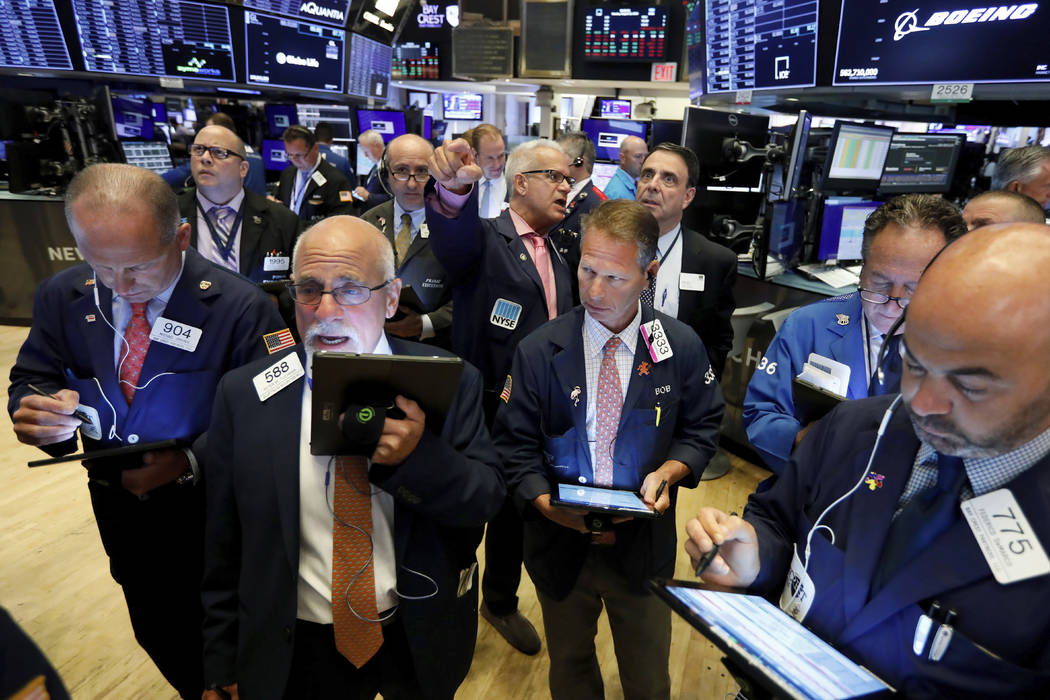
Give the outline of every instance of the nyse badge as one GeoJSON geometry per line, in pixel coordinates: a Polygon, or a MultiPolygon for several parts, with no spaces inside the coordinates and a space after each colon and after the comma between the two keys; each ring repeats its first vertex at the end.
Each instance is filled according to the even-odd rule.
{"type": "Polygon", "coordinates": [[[849,325],[850,320],[848,314],[836,314],[837,322],[839,326],[845,326],[849,325]]]}
{"type": "Polygon", "coordinates": [[[211,282],[206,280],[202,280],[199,284],[199,286],[202,291],[206,291],[207,290],[212,286],[211,282]]]}

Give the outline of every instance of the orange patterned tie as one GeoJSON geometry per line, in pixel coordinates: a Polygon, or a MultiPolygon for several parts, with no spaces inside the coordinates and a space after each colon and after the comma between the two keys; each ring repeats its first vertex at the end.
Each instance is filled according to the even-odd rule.
{"type": "Polygon", "coordinates": [[[150,342],[151,328],[146,317],[146,309],[148,302],[131,303],[132,315],[124,334],[125,339],[128,345],[128,353],[120,367],[120,386],[128,404],[131,404],[150,342]]]}
{"type": "Polygon", "coordinates": [[[360,668],[375,655],[383,641],[382,624],[358,619],[376,620],[378,616],[375,594],[370,483],[367,477],[367,462],[361,457],[336,457],[335,464],[333,547],[332,591],[332,609],[337,649],[356,667],[360,668]]]}

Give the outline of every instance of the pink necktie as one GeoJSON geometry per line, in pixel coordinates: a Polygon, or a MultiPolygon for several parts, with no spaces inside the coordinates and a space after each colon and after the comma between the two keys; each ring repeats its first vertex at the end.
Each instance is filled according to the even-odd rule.
{"type": "Polygon", "coordinates": [[[594,477],[595,483],[600,486],[611,486],[613,482],[613,453],[621,415],[623,396],[615,359],[615,354],[622,341],[618,337],[614,336],[606,342],[598,378],[596,414],[596,441],[594,477]]]}
{"type": "Polygon", "coordinates": [[[557,315],[557,305],[554,280],[552,278],[552,266],[545,238],[532,232],[529,236],[533,243],[534,249],[534,262],[543,285],[548,313],[548,318],[553,320],[557,315]]]}
{"type": "Polygon", "coordinates": [[[131,303],[132,315],[124,334],[125,339],[128,345],[128,353],[120,366],[120,386],[128,404],[132,403],[133,398],[150,341],[151,328],[146,317],[146,309],[148,302],[131,303]]]}

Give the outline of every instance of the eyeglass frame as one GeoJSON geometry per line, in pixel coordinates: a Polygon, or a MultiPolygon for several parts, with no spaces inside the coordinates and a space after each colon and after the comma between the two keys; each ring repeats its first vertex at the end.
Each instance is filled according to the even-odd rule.
{"type": "Polygon", "coordinates": [[[911,296],[903,297],[896,297],[879,292],[858,287],[858,292],[862,300],[869,303],[881,305],[886,304],[892,301],[896,302],[899,309],[903,311],[910,303],[911,296]],[[866,298],[864,294],[875,295],[886,298],[882,301],[878,301],[866,298]]]}
{"type": "Polygon", "coordinates": [[[576,178],[566,175],[558,170],[552,168],[550,169],[542,169],[526,171],[522,171],[518,173],[522,175],[539,174],[543,174],[547,176],[548,181],[555,185],[559,185],[563,182],[567,182],[571,188],[576,182],[576,178]],[[556,179],[552,174],[556,174],[559,179],[556,179]]]}
{"type": "Polygon", "coordinates": [[[364,285],[350,282],[334,288],[330,290],[326,290],[322,287],[316,302],[310,302],[298,300],[296,290],[309,283],[298,284],[289,282],[286,286],[294,303],[309,307],[318,307],[322,302],[325,294],[329,294],[333,296],[333,300],[341,307],[350,307],[363,305],[370,300],[373,292],[381,289],[387,286],[395,280],[389,279],[378,285],[371,287],[364,285]],[[340,302],[336,293],[347,288],[352,288],[361,290],[365,290],[369,293],[366,298],[360,302],[348,304],[340,302]]]}
{"type": "Polygon", "coordinates": [[[190,155],[199,158],[203,157],[205,152],[209,154],[214,158],[218,160],[227,160],[230,155],[236,156],[242,160],[246,160],[246,158],[233,150],[219,146],[206,146],[202,144],[191,144],[188,148],[190,155]],[[225,152],[225,155],[220,155],[215,151],[225,152]],[[201,149],[200,153],[195,153],[195,149],[201,149]]]}
{"type": "Polygon", "coordinates": [[[429,169],[426,169],[418,171],[410,171],[400,173],[407,176],[403,178],[400,177],[397,169],[391,168],[389,172],[391,178],[400,182],[407,182],[411,179],[414,179],[417,183],[424,184],[430,179],[431,175],[429,169]],[[425,177],[420,180],[419,175],[425,172],[425,177]]]}

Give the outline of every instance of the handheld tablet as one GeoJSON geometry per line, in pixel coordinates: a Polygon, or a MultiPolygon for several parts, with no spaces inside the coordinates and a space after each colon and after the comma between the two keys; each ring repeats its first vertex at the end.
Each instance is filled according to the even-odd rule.
{"type": "Polygon", "coordinates": [[[637,493],[631,491],[564,483],[559,483],[556,492],[552,493],[550,500],[552,504],[617,515],[654,518],[660,515],[648,506],[637,493]]]}
{"type": "Polygon", "coordinates": [[[796,377],[792,383],[792,395],[796,416],[803,425],[819,420],[846,399],[831,392],[825,390],[807,381],[796,377]]]}
{"type": "Polygon", "coordinates": [[[89,461],[100,462],[105,461],[113,463],[109,466],[120,464],[124,470],[142,465],[137,456],[145,452],[185,447],[191,444],[189,440],[171,439],[168,440],[145,443],[126,444],[115,447],[71,454],[31,461],[27,463],[29,467],[36,467],[72,461],[89,461]]]}
{"type": "Polygon", "coordinates": [[[866,669],[854,662],[764,598],[741,593],[715,590],[697,583],[675,580],[655,579],[650,581],[650,588],[676,612],[709,639],[755,682],[776,697],[804,700],[833,700],[858,697],[871,698],[891,697],[893,689],[866,669]]]}

